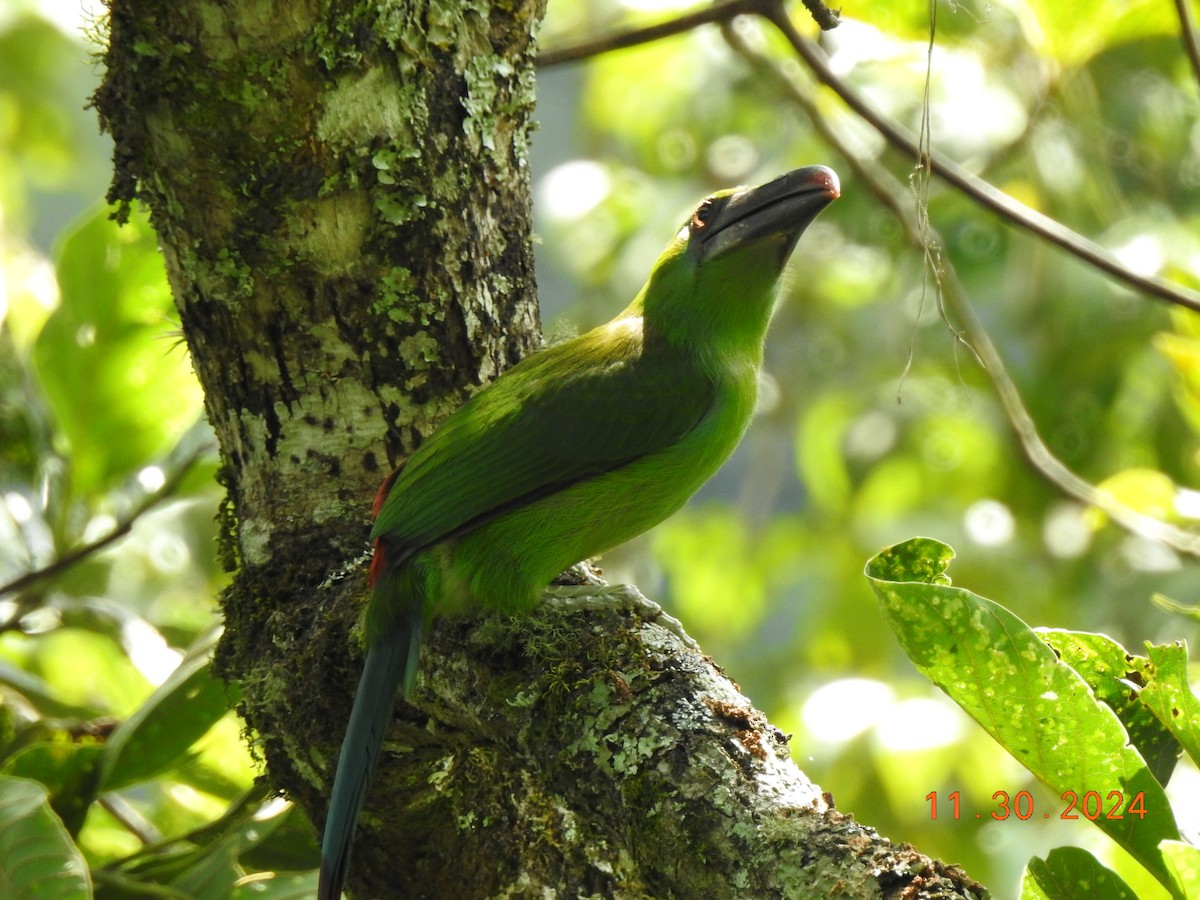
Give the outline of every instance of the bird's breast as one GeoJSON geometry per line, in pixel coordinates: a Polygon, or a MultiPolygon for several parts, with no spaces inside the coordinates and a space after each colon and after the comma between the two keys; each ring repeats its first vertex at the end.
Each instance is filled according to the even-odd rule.
{"type": "Polygon", "coordinates": [[[532,608],[551,579],[575,563],[603,553],[652,528],[678,510],[731,455],[748,425],[755,405],[756,372],[752,378],[723,379],[718,385],[709,408],[693,428],[669,445],[605,473],[581,481],[561,491],[507,513],[454,541],[446,584],[454,584],[454,597],[446,596],[446,608],[480,605],[517,613],[532,608]]]}

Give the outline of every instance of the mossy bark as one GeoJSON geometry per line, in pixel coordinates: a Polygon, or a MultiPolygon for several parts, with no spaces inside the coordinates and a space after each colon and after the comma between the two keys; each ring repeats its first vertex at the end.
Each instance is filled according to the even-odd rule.
{"type": "MultiPolygon", "coordinates": [[[[533,102],[533,38],[545,0],[347,0],[112,0],[106,78],[94,101],[117,146],[112,200],[149,207],[224,463],[224,552],[237,574],[221,603],[227,626],[217,659],[223,676],[241,686],[242,712],[272,782],[320,821],[361,660],[354,633],[364,597],[368,511],[378,482],[464,397],[537,346],[538,334],[532,267],[527,139],[533,102]]],[[[961,896],[969,889],[928,860],[840,816],[791,763],[785,741],[701,655],[629,614],[543,610],[517,623],[443,623],[430,638],[415,706],[398,704],[396,724],[361,821],[350,883],[358,897],[589,896],[618,897],[877,896],[920,879],[928,897],[961,896]]]]}

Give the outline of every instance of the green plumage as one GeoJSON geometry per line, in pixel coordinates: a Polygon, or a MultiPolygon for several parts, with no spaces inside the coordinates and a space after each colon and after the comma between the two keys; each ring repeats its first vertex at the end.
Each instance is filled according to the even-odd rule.
{"type": "Polygon", "coordinates": [[[826,168],[796,170],[758,189],[723,192],[704,201],[663,253],[641,293],[616,319],[579,337],[542,351],[517,365],[462,406],[422,444],[389,484],[372,532],[377,547],[365,627],[367,658],[339,763],[323,845],[321,900],[337,898],[344,877],[354,825],[388,721],[397,684],[410,691],[416,676],[420,635],[432,616],[485,608],[511,613],[531,610],[548,583],[563,570],[641,534],[677,510],[731,455],[753,414],[764,336],[773,309],[778,275],[803,229],[838,193],[836,176],[826,168]]]}

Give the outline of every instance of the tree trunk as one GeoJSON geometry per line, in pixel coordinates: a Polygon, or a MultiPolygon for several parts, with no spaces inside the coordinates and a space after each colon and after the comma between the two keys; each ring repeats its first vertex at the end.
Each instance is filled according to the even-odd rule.
{"type": "MultiPolygon", "coordinates": [[[[184,329],[224,460],[223,552],[238,574],[221,601],[227,626],[217,660],[224,677],[240,686],[244,716],[271,781],[320,822],[361,661],[354,628],[364,600],[369,502],[385,473],[466,396],[537,345],[537,319],[532,273],[527,137],[533,102],[533,38],[543,0],[331,3],[112,0],[107,77],[94,102],[117,143],[113,201],[145,203],[158,233],[184,329]]],[[[546,610],[517,622],[441,623],[428,640],[415,706],[398,703],[396,723],[362,816],[350,880],[356,896],[875,897],[920,882],[927,897],[967,896],[972,883],[838,814],[791,763],[786,741],[703,656],[633,613],[546,610]]]]}

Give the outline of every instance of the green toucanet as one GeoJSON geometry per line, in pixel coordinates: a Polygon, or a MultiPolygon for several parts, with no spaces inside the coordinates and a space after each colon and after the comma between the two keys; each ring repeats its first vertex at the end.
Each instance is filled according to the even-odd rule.
{"type": "Polygon", "coordinates": [[[370,600],[364,618],[365,661],[338,764],[324,832],[319,898],[337,900],[345,878],[355,825],[391,715],[398,686],[408,695],[416,678],[422,634],[433,616],[486,609],[509,613],[528,612],[559,572],[641,534],[676,511],[731,456],[753,414],[765,336],[783,268],[804,229],[839,193],[838,177],[826,167],[798,168],[758,188],[723,191],[703,200],[663,252],[637,298],[611,322],[534,354],[471,398],[430,435],[383,487],[376,502],[370,600]]]}

